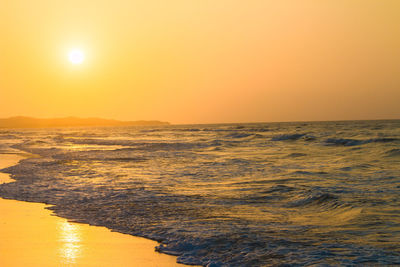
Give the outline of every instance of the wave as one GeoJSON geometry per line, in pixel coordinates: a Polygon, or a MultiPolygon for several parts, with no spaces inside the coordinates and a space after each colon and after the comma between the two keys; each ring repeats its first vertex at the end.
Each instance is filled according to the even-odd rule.
{"type": "Polygon", "coordinates": [[[312,194],[303,198],[298,199],[290,202],[286,204],[289,207],[298,207],[314,205],[332,204],[336,205],[338,200],[338,196],[328,193],[315,193],[317,194],[312,194]]]}
{"type": "Polygon", "coordinates": [[[380,143],[385,143],[396,142],[400,141],[400,139],[398,138],[372,138],[374,139],[369,139],[369,142],[380,143]]]}
{"type": "Polygon", "coordinates": [[[355,139],[335,138],[329,138],[324,141],[325,145],[344,146],[357,146],[365,144],[374,143],[385,143],[396,142],[400,141],[400,139],[396,138],[381,138],[363,139],[365,140],[359,139],[355,139]]]}
{"type": "Polygon", "coordinates": [[[293,140],[297,140],[305,136],[307,134],[301,134],[297,133],[295,134],[283,134],[275,136],[270,139],[273,141],[278,141],[293,140]]]}
{"type": "Polygon", "coordinates": [[[82,152],[76,152],[57,154],[53,155],[52,158],[61,160],[76,161],[119,161],[138,162],[142,162],[148,160],[148,158],[143,156],[136,156],[129,153],[125,154],[117,151],[105,153],[99,150],[98,151],[82,152]]]}
{"type": "Polygon", "coordinates": [[[295,188],[290,186],[282,185],[277,185],[269,188],[269,189],[262,192],[260,193],[264,194],[279,193],[285,193],[290,192],[294,190],[295,190],[295,188]]]}
{"type": "Polygon", "coordinates": [[[29,140],[31,141],[27,141],[22,144],[25,146],[31,146],[42,145],[49,144],[51,143],[41,140],[29,140]]]}
{"type": "Polygon", "coordinates": [[[291,174],[298,175],[325,175],[329,173],[322,171],[310,171],[299,170],[291,172],[291,174]]]}
{"type": "Polygon", "coordinates": [[[120,139],[108,139],[88,138],[84,139],[84,138],[66,138],[61,141],[65,142],[69,142],[74,144],[87,145],[92,145],[113,146],[133,146],[137,144],[138,144],[138,142],[134,140],[120,139]]]}
{"type": "Polygon", "coordinates": [[[235,132],[233,133],[231,133],[224,136],[224,138],[231,139],[247,139],[245,140],[256,138],[264,138],[264,135],[259,134],[255,133],[236,132],[235,132]]]}
{"type": "Polygon", "coordinates": [[[303,153],[298,153],[294,152],[296,153],[291,153],[286,156],[289,158],[295,158],[307,156],[307,154],[303,153]]]}
{"type": "Polygon", "coordinates": [[[243,138],[251,136],[253,136],[253,134],[245,133],[240,133],[236,132],[234,133],[228,134],[223,137],[228,138],[243,138]]]}
{"type": "Polygon", "coordinates": [[[123,139],[76,139],[70,138],[72,139],[66,139],[63,141],[67,142],[80,145],[93,145],[106,146],[125,147],[129,147],[133,149],[140,150],[182,150],[198,148],[204,148],[210,145],[205,142],[154,142],[148,141],[150,142],[144,142],[135,140],[123,139]]]}
{"type": "Polygon", "coordinates": [[[346,146],[354,146],[364,144],[364,142],[363,140],[349,139],[343,139],[329,138],[324,141],[326,145],[346,146]]]}
{"type": "Polygon", "coordinates": [[[5,134],[1,133],[0,135],[0,139],[18,139],[19,137],[13,134],[5,134]]]}
{"type": "Polygon", "coordinates": [[[255,128],[250,128],[246,129],[246,131],[253,132],[268,132],[272,130],[268,127],[258,127],[260,128],[253,127],[255,128]]]}
{"type": "Polygon", "coordinates": [[[390,150],[385,152],[385,155],[388,157],[400,157],[400,149],[392,149],[390,150]]]}

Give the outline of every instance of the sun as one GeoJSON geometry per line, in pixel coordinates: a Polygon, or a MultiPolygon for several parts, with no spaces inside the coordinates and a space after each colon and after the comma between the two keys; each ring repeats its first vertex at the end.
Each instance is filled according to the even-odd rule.
{"type": "Polygon", "coordinates": [[[77,49],[73,49],[68,53],[68,57],[69,61],[73,64],[80,64],[84,62],[85,56],[82,50],[77,49]]]}

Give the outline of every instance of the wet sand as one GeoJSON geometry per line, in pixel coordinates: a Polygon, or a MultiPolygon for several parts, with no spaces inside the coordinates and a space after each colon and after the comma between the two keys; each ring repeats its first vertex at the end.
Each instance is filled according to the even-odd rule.
{"type": "MultiPolygon", "coordinates": [[[[185,266],[176,263],[176,257],[163,254],[154,251],[157,242],[143,238],[112,232],[107,228],[69,222],[65,219],[53,216],[50,210],[44,208],[48,205],[10,200],[0,198],[0,266],[185,266]]],[[[13,154],[0,154],[0,169],[16,164],[23,157],[13,154]]],[[[8,174],[0,173],[0,183],[12,182],[8,174]]]]}

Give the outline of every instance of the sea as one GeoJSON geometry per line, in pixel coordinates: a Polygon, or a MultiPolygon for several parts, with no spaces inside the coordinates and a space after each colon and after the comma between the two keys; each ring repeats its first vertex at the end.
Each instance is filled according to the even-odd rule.
{"type": "Polygon", "coordinates": [[[375,266],[400,265],[400,120],[380,120],[376,121],[350,121],[192,125],[181,125],[134,127],[98,127],[31,129],[0,129],[0,153],[22,153],[28,156],[17,165],[1,170],[10,173],[15,182],[0,185],[0,197],[49,204],[55,214],[73,221],[108,227],[114,231],[149,238],[161,242],[156,251],[178,256],[177,261],[186,264],[209,266],[375,266]]]}

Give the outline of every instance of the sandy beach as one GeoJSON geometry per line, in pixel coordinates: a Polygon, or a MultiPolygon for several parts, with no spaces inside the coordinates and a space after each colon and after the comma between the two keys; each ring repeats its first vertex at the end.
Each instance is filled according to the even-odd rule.
{"type": "MultiPolygon", "coordinates": [[[[69,222],[65,219],[53,216],[50,210],[45,209],[46,205],[37,203],[31,203],[4,199],[0,198],[0,266],[184,266],[176,263],[176,257],[155,252],[154,247],[159,243],[143,238],[112,232],[107,228],[69,222]]],[[[0,154],[0,169],[16,164],[23,157],[13,154],[0,154]]],[[[12,182],[8,174],[0,173],[0,183],[12,182]]]]}

